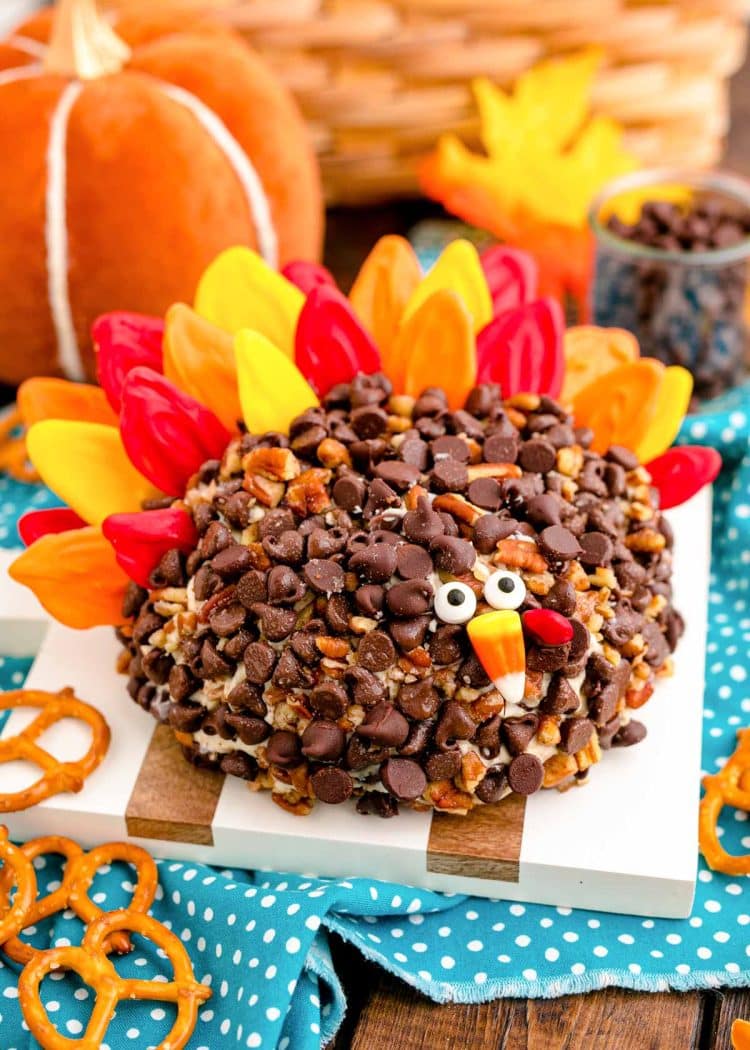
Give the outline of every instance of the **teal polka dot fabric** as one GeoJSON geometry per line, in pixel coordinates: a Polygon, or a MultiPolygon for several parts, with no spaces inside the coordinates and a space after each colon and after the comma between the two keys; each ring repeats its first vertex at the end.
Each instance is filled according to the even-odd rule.
{"type": "MultiPolygon", "coordinates": [[[[747,880],[714,874],[700,861],[698,888],[692,915],[686,920],[661,920],[438,894],[366,879],[324,880],[285,874],[219,870],[197,864],[159,862],[160,887],[152,912],[180,938],[191,956],[197,976],[214,992],[202,1010],[190,1048],[208,1050],[226,1046],[312,1050],[332,1039],[345,1010],[344,992],[330,960],[328,934],[334,930],[369,958],[437,1001],[481,1001],[503,996],[547,997],[615,985],[648,990],[750,985],[750,891],[747,880]]],[[[724,455],[725,469],[716,484],[703,759],[704,771],[717,771],[734,749],[737,728],[750,722],[750,386],[727,395],[684,423],[679,441],[715,445],[724,455]]],[[[169,1003],[122,1003],[103,1046],[116,1050],[154,1046],[164,1038],[175,1015],[169,1003]]],[[[70,975],[56,974],[42,985],[42,999],[53,1022],[71,1040],[82,1034],[91,1009],[91,991],[70,975]]],[[[16,1050],[37,1045],[24,1026],[17,998],[17,967],[6,962],[0,966],[0,1009],[3,1047],[16,1050]]],[[[16,516],[23,507],[49,505],[44,491],[0,480],[0,542],[13,546],[16,516]]],[[[107,910],[125,904],[133,887],[133,871],[118,865],[101,871],[91,891],[95,902],[107,910]]],[[[121,974],[169,980],[169,964],[158,949],[136,937],[134,952],[116,962],[121,974]]],[[[81,924],[67,911],[26,934],[37,945],[78,943],[81,924]]],[[[750,823],[745,812],[725,809],[721,823],[722,842],[730,852],[750,852],[750,823]]],[[[56,857],[37,862],[41,893],[54,889],[61,876],[56,857]]],[[[0,667],[0,686],[15,687],[29,664],[7,658],[0,667]]]]}

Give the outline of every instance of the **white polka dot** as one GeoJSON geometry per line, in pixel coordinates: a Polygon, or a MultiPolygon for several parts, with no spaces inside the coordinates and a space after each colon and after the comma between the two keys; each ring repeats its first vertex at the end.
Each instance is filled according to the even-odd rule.
{"type": "Polygon", "coordinates": [[[295,937],[290,937],[286,942],[285,946],[286,950],[289,954],[295,954],[299,951],[301,947],[301,943],[299,939],[295,937]]]}
{"type": "Polygon", "coordinates": [[[530,981],[535,981],[537,978],[537,974],[536,970],[528,968],[523,970],[522,974],[524,978],[530,981]]]}
{"type": "Polygon", "coordinates": [[[59,1002],[53,1000],[45,1004],[45,1007],[48,1013],[53,1013],[58,1011],[60,1007],[59,1002]]]}
{"type": "Polygon", "coordinates": [[[208,907],[204,911],[203,917],[205,922],[211,922],[214,917],[214,913],[212,908],[208,907]]]}
{"type": "Polygon", "coordinates": [[[413,951],[419,954],[425,954],[428,950],[428,945],[423,942],[415,942],[412,946],[413,951]]]}
{"type": "Polygon", "coordinates": [[[310,915],[305,921],[305,927],[313,931],[315,931],[320,927],[321,921],[320,917],[316,915],[310,915]]]}
{"type": "Polygon", "coordinates": [[[265,972],[265,978],[269,980],[273,979],[277,973],[277,967],[273,964],[268,966],[265,972]]]}
{"type": "Polygon", "coordinates": [[[280,1016],[280,1010],[276,1007],[268,1007],[265,1012],[267,1019],[272,1022],[278,1020],[280,1016]]]}
{"type": "Polygon", "coordinates": [[[483,943],[479,940],[472,940],[467,943],[467,948],[469,951],[476,952],[483,950],[483,943]]]}
{"type": "Polygon", "coordinates": [[[725,964],[725,970],[729,973],[735,974],[740,972],[740,968],[738,964],[733,962],[729,962],[725,964]]]}
{"type": "Polygon", "coordinates": [[[732,679],[737,682],[744,682],[747,678],[747,671],[743,666],[738,664],[731,667],[729,671],[729,674],[732,679]]]}
{"type": "Polygon", "coordinates": [[[527,947],[531,942],[531,938],[527,935],[520,935],[515,938],[515,943],[520,947],[527,947]]]}
{"type": "Polygon", "coordinates": [[[714,900],[707,900],[704,905],[706,911],[713,913],[718,913],[721,909],[721,905],[718,901],[714,900]]]}
{"type": "Polygon", "coordinates": [[[438,929],[438,935],[441,937],[447,937],[451,935],[452,931],[450,927],[446,926],[443,926],[438,929]]]}
{"type": "Polygon", "coordinates": [[[672,945],[677,945],[681,943],[682,939],[680,935],[671,933],[666,936],[666,942],[672,945]]]}
{"type": "Polygon", "coordinates": [[[269,929],[264,932],[262,939],[264,943],[269,944],[274,940],[276,933],[275,929],[269,929]]]}
{"type": "Polygon", "coordinates": [[[261,907],[266,908],[272,907],[276,903],[276,898],[273,894],[263,896],[260,901],[261,907]]]}
{"type": "Polygon", "coordinates": [[[641,966],[636,963],[628,963],[628,970],[635,975],[641,974],[641,966]]]}
{"type": "Polygon", "coordinates": [[[713,939],[719,943],[727,943],[730,939],[730,935],[725,931],[716,931],[713,935],[713,939]]]}
{"type": "Polygon", "coordinates": [[[552,962],[556,962],[559,958],[559,950],[553,947],[550,947],[545,950],[545,957],[548,961],[552,962]]]}
{"type": "Polygon", "coordinates": [[[579,939],[579,935],[573,931],[567,931],[563,933],[563,938],[566,942],[571,943],[576,943],[579,939]]]}
{"type": "Polygon", "coordinates": [[[475,974],[473,979],[476,984],[482,984],[486,982],[487,978],[487,974],[483,972],[480,972],[475,974]]]}
{"type": "Polygon", "coordinates": [[[593,948],[593,954],[598,957],[604,957],[608,955],[608,949],[602,945],[598,945],[593,948]]]}
{"type": "Polygon", "coordinates": [[[515,916],[520,916],[524,915],[526,910],[524,906],[520,904],[511,904],[509,908],[509,913],[515,916]]]}
{"type": "Polygon", "coordinates": [[[444,969],[452,969],[455,965],[455,959],[448,955],[442,956],[440,961],[441,965],[444,969]]]}
{"type": "Polygon", "coordinates": [[[246,1043],[247,1047],[252,1048],[259,1048],[262,1044],[262,1038],[260,1034],[256,1032],[252,1032],[248,1037],[246,1043]]]}
{"type": "Polygon", "coordinates": [[[634,939],[632,935],[626,934],[622,934],[618,936],[618,941],[626,945],[630,945],[634,944],[634,939]]]}
{"type": "Polygon", "coordinates": [[[698,948],[696,953],[699,958],[706,960],[712,958],[712,953],[710,949],[703,946],[698,948]]]}
{"type": "Polygon", "coordinates": [[[675,967],[676,972],[682,975],[685,975],[689,973],[691,969],[689,965],[683,963],[679,964],[675,967]]]}
{"type": "Polygon", "coordinates": [[[71,1034],[75,1035],[80,1034],[83,1030],[83,1026],[81,1022],[75,1019],[67,1020],[65,1027],[71,1034]]]}
{"type": "Polygon", "coordinates": [[[571,972],[575,975],[581,975],[585,972],[586,968],[584,964],[580,963],[574,963],[571,967],[571,972]]]}
{"type": "Polygon", "coordinates": [[[166,1012],[160,1008],[156,1008],[151,1011],[151,1016],[153,1020],[159,1021],[163,1020],[166,1016],[166,1012]]]}

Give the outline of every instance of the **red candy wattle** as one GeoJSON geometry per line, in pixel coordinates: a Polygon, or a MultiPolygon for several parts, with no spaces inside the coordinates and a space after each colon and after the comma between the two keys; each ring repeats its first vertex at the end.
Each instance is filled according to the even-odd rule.
{"type": "Polygon", "coordinates": [[[123,385],[120,430],[128,457],[140,473],[167,495],[182,496],[189,480],[206,460],[221,458],[232,436],[212,412],[150,368],[138,367],[129,372],[123,385]]]}
{"type": "Polygon", "coordinates": [[[297,366],[317,393],[322,396],[335,385],[351,381],[357,373],[372,374],[381,370],[381,360],[379,352],[371,338],[354,313],[348,301],[339,290],[326,284],[318,284],[309,294],[298,320],[295,339],[295,359],[297,366]]]}
{"type": "Polygon", "coordinates": [[[177,548],[184,553],[189,553],[195,546],[199,538],[191,517],[186,511],[176,507],[133,513],[113,514],[102,523],[102,532],[114,549],[117,563],[138,586],[148,587],[151,574],[167,551],[177,548]]]}
{"type": "Polygon", "coordinates": [[[307,296],[314,288],[322,285],[336,287],[335,279],[328,269],[318,263],[302,260],[294,260],[286,264],[281,271],[282,275],[307,296]]]}
{"type": "Polygon", "coordinates": [[[25,546],[29,547],[38,539],[49,534],[57,534],[84,527],[87,523],[68,507],[61,507],[28,512],[23,515],[18,522],[18,533],[25,546]]]}
{"type": "Polygon", "coordinates": [[[480,260],[493,302],[493,315],[495,316],[530,302],[535,298],[537,286],[537,266],[532,256],[525,252],[502,245],[497,245],[483,251],[480,260]]]}
{"type": "Polygon", "coordinates": [[[561,614],[551,609],[532,609],[522,614],[522,621],[524,630],[533,637],[535,641],[546,646],[558,646],[563,645],[571,641],[574,633],[571,621],[561,614]]]}
{"type": "Polygon", "coordinates": [[[120,410],[122,386],[129,371],[138,366],[146,366],[157,372],[163,371],[163,357],[162,348],[164,333],[164,322],[161,318],[128,312],[116,311],[102,315],[92,325],[92,338],[97,354],[97,370],[99,381],[111,406],[116,413],[120,410]]]}
{"type": "Polygon", "coordinates": [[[508,311],[496,317],[484,327],[477,337],[477,383],[500,383],[502,398],[508,398],[520,393],[535,393],[557,398],[560,393],[564,376],[564,354],[563,347],[564,317],[560,305],[552,298],[543,298],[508,311]]]}
{"type": "Polygon", "coordinates": [[[688,500],[705,486],[712,483],[719,474],[722,464],[721,456],[716,449],[700,446],[681,446],[672,448],[645,465],[651,475],[653,484],[660,493],[660,509],[666,510],[680,505],[688,500]]]}

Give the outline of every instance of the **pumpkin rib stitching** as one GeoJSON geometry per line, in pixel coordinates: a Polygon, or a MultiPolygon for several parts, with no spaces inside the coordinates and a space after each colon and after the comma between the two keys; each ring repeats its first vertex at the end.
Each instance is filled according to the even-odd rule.
{"type": "Polygon", "coordinates": [[[57,339],[57,359],[67,378],[76,381],[85,380],[85,374],[73,320],[69,284],[69,241],[67,225],[67,161],[66,152],[68,127],[72,109],[83,90],[83,83],[75,81],[67,85],[61,96],[51,120],[46,160],[47,164],[46,216],[45,226],[48,297],[52,319],[57,339]]]}
{"type": "Polygon", "coordinates": [[[45,45],[33,38],[20,34],[16,34],[6,39],[6,43],[15,49],[33,57],[40,58],[44,56],[46,49],[45,45]]]}
{"type": "Polygon", "coordinates": [[[217,114],[194,94],[179,86],[154,78],[166,96],[189,111],[209,135],[226,157],[239,180],[247,200],[260,254],[271,267],[276,268],[278,264],[278,240],[271,213],[270,204],[261,179],[250,159],[238,141],[217,114]]]}
{"type": "Polygon", "coordinates": [[[28,79],[33,79],[41,76],[43,71],[41,64],[36,63],[0,71],[0,87],[18,81],[28,79]]]}

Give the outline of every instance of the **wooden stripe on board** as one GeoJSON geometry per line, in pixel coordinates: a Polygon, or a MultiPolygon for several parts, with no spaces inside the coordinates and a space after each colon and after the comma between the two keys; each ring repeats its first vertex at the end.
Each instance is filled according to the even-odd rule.
{"type": "Polygon", "coordinates": [[[478,807],[462,818],[443,813],[433,814],[427,852],[427,871],[445,874],[513,882],[519,882],[519,867],[526,801],[525,797],[513,794],[495,804],[478,807]]]}
{"type": "Polygon", "coordinates": [[[170,726],[159,724],[155,729],[128,803],[126,814],[127,831],[129,836],[213,846],[212,823],[224,781],[224,775],[215,771],[199,769],[187,762],[170,726]]]}

